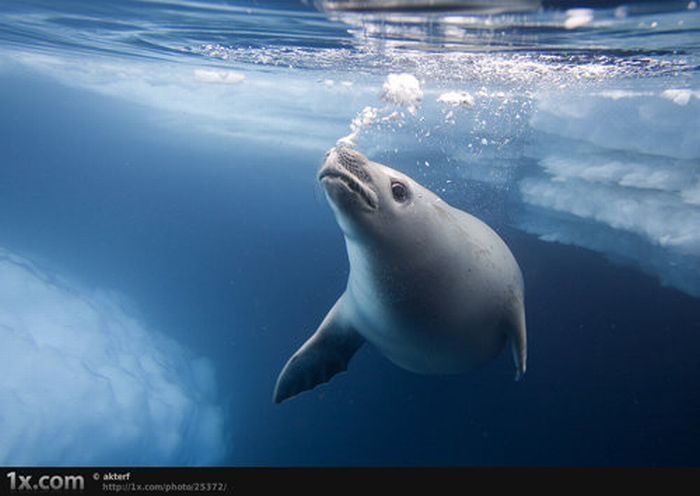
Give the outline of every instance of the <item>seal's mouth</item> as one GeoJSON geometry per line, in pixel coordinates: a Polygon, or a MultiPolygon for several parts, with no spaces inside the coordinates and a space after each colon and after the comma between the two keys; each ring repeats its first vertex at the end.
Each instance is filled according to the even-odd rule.
{"type": "Polygon", "coordinates": [[[354,175],[343,169],[333,166],[326,166],[318,173],[318,179],[322,184],[333,183],[340,184],[350,192],[361,198],[368,207],[372,209],[377,209],[377,201],[376,194],[368,187],[357,179],[354,175]]]}

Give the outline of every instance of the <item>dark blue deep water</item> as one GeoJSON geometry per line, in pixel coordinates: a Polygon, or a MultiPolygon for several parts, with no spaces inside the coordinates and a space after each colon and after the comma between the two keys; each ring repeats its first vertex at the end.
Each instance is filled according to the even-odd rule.
{"type": "Polygon", "coordinates": [[[270,466],[699,465],[700,457],[700,13],[695,2],[547,2],[535,11],[481,15],[467,11],[413,12],[336,12],[303,2],[205,1],[5,1],[0,4],[0,465],[203,465],[270,466]],[[271,401],[276,377],[286,360],[314,330],[344,288],[348,272],[343,236],[314,177],[326,151],[351,131],[358,150],[415,178],[450,203],[483,219],[505,239],[520,265],[525,279],[529,358],[525,380],[515,383],[508,352],[471,375],[443,377],[414,375],[393,365],[370,345],[362,348],[344,375],[278,406],[271,401]],[[391,86],[391,74],[404,74],[420,88],[391,86]]]}

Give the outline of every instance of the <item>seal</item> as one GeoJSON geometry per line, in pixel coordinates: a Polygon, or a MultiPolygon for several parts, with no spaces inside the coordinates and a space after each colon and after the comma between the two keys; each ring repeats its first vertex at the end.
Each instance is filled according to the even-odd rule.
{"type": "Polygon", "coordinates": [[[339,146],[328,151],[318,177],[345,238],[350,271],[346,289],[330,310],[316,331],[287,362],[278,378],[273,399],[278,403],[328,381],[336,374],[345,370],[351,358],[366,340],[374,345],[391,361],[402,368],[421,374],[453,374],[469,372],[497,356],[509,341],[512,351],[518,380],[526,371],[526,332],[523,279],[518,264],[504,241],[487,225],[472,215],[450,206],[435,194],[400,172],[370,160],[350,147],[339,146]]]}

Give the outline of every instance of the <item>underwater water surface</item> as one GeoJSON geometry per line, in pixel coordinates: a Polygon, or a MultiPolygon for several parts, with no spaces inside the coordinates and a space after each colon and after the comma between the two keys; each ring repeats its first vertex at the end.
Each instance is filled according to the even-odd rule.
{"type": "Polygon", "coordinates": [[[270,466],[699,465],[700,453],[700,13],[695,2],[551,2],[505,12],[337,10],[339,2],[6,0],[0,4],[0,465],[209,465],[270,466]],[[526,378],[515,383],[509,352],[470,375],[424,377],[396,367],[371,346],[363,346],[344,375],[278,406],[271,401],[275,380],[286,360],[311,334],[344,289],[349,274],[344,240],[315,176],[327,150],[343,137],[368,157],[406,173],[454,205],[484,220],[506,241],[522,269],[525,285],[529,357],[526,378]]]}

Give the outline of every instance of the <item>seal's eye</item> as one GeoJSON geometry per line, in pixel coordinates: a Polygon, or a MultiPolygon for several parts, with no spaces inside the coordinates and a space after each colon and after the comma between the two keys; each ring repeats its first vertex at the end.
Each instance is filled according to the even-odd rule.
{"type": "Polygon", "coordinates": [[[399,202],[404,202],[408,196],[408,192],[406,186],[399,182],[395,181],[391,183],[391,188],[392,194],[395,200],[399,202]]]}

